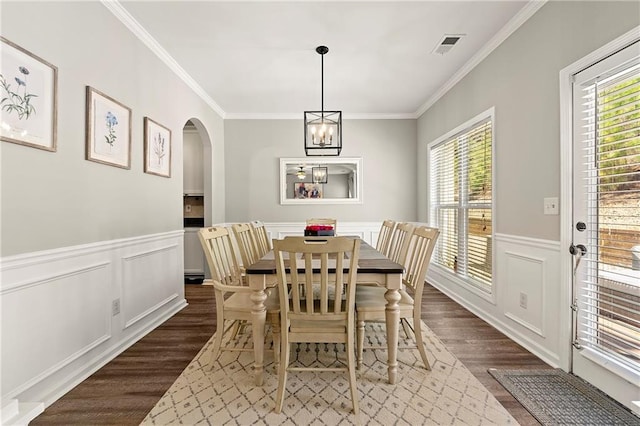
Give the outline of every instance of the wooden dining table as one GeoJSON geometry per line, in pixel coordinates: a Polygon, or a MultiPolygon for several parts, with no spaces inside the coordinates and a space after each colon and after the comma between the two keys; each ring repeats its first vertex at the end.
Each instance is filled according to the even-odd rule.
{"type": "MultiPolygon", "coordinates": [[[[401,287],[403,266],[391,260],[364,241],[361,241],[356,284],[375,284],[386,288],[386,323],[388,354],[388,380],[390,384],[396,384],[398,364],[397,356],[399,321],[399,302],[401,298],[399,291],[401,287]]],[[[274,254],[272,250],[259,260],[245,269],[249,287],[253,290],[251,295],[252,307],[252,326],[255,364],[254,371],[256,385],[263,385],[264,363],[264,350],[266,311],[264,303],[267,297],[265,290],[277,286],[277,274],[274,254]]]]}

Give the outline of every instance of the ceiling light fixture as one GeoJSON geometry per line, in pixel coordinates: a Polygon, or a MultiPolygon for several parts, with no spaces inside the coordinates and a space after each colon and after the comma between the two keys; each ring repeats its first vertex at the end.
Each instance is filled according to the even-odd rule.
{"type": "Polygon", "coordinates": [[[328,167],[323,167],[319,166],[317,167],[312,167],[312,178],[313,182],[317,184],[322,183],[328,183],[328,167]]]}
{"type": "Polygon", "coordinates": [[[302,180],[305,179],[306,175],[306,173],[303,166],[300,166],[299,169],[296,174],[298,178],[298,179],[302,180]]]}
{"type": "Polygon", "coordinates": [[[342,148],[342,111],[324,111],[324,86],[323,61],[324,55],[330,50],[325,46],[318,46],[315,51],[321,55],[321,111],[304,111],[305,151],[306,156],[339,156],[342,148]]]}

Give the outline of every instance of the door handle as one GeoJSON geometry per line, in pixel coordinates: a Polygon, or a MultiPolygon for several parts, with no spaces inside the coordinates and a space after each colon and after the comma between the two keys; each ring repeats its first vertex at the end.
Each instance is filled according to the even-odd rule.
{"type": "Polygon", "coordinates": [[[572,243],[569,249],[570,253],[576,258],[576,261],[574,267],[573,275],[575,276],[576,273],[579,265],[582,258],[587,252],[587,247],[582,244],[574,245],[572,243]]]}
{"type": "Polygon", "coordinates": [[[571,244],[569,251],[572,255],[577,256],[577,255],[582,256],[587,253],[587,251],[586,247],[582,244],[575,245],[571,244]]]}

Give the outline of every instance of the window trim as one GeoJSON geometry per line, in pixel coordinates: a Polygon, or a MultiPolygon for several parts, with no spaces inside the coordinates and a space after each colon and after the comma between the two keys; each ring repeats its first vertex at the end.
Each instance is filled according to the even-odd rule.
{"type": "Polygon", "coordinates": [[[431,189],[432,185],[431,178],[431,159],[432,149],[436,146],[461,134],[469,130],[483,121],[490,121],[492,130],[491,159],[492,177],[491,175],[492,194],[490,206],[491,210],[491,215],[492,237],[493,243],[491,248],[492,252],[492,260],[491,271],[492,275],[490,291],[486,292],[480,288],[486,285],[470,277],[466,277],[453,273],[447,268],[442,267],[434,262],[429,266],[437,269],[438,273],[447,278],[449,282],[454,283],[467,290],[495,304],[496,303],[497,289],[496,245],[496,230],[497,216],[495,207],[496,205],[496,154],[496,134],[495,107],[492,107],[482,112],[427,144],[427,162],[426,167],[428,179],[427,190],[427,214],[429,226],[437,226],[433,214],[434,210],[432,205],[431,196],[431,189]]]}

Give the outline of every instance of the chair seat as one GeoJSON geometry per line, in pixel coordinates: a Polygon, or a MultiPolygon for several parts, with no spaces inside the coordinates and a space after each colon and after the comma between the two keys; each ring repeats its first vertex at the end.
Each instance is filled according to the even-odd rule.
{"type": "MultiPolygon", "coordinates": [[[[386,289],[382,287],[366,286],[358,286],[356,289],[355,301],[357,314],[361,313],[366,314],[369,316],[374,313],[379,313],[381,319],[385,319],[385,310],[387,302],[385,298],[386,289]]],[[[401,298],[399,302],[400,315],[403,316],[407,315],[412,316],[414,305],[414,299],[404,290],[399,291],[401,298]]]]}

